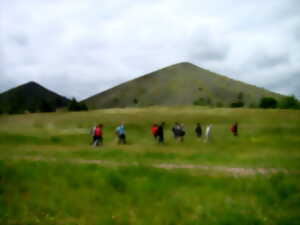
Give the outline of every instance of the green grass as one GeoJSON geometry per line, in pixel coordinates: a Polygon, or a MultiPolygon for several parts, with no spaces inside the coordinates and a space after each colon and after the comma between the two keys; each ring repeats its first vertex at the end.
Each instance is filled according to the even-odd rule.
{"type": "Polygon", "coordinates": [[[177,169],[169,170],[152,168],[153,164],[197,164],[215,167],[268,168],[283,168],[293,172],[300,170],[300,111],[290,110],[222,109],[191,107],[153,107],[140,109],[118,109],[71,113],[63,112],[26,115],[0,116],[0,224],[180,224],[299,224],[300,194],[299,173],[293,173],[258,176],[237,176],[219,171],[208,171],[196,169],[177,169]],[[104,146],[100,148],[91,148],[90,143],[89,128],[97,123],[104,123],[104,146]],[[205,143],[195,137],[193,130],[197,121],[205,125],[213,123],[213,138],[211,142],[205,143]],[[151,123],[166,121],[166,145],[156,144],[150,132],[151,123]],[[184,123],[188,134],[183,143],[177,143],[173,140],[171,128],[175,120],[184,123]],[[121,122],[125,122],[128,140],[128,145],[121,146],[116,143],[114,132],[116,126],[121,122]],[[70,163],[74,160],[96,160],[128,164],[120,167],[70,163]],[[235,121],[240,122],[239,137],[233,137],[230,132],[230,126],[235,121]],[[32,161],[33,157],[44,159],[44,161],[32,161]],[[21,157],[28,157],[25,162],[21,157]]]}
{"type": "Polygon", "coordinates": [[[143,167],[127,167],[119,169],[107,169],[91,165],[73,165],[44,163],[6,162],[0,161],[1,184],[0,213],[0,224],[7,224],[157,224],[273,224],[299,224],[300,194],[299,178],[280,174],[269,177],[258,177],[236,178],[216,175],[212,176],[199,173],[195,176],[194,174],[181,171],[168,172],[164,170],[154,169],[143,167]]]}
{"type": "Polygon", "coordinates": [[[130,162],[150,163],[155,162],[198,163],[212,165],[221,165],[245,167],[281,167],[295,169],[300,169],[300,153],[299,149],[300,139],[300,122],[299,111],[290,110],[243,110],[199,108],[155,108],[142,109],[126,109],[104,110],[75,113],[62,113],[7,116],[0,117],[0,156],[21,155],[38,155],[67,158],[74,157],[89,159],[103,159],[130,162]],[[89,134],[89,128],[97,123],[104,123],[104,147],[96,150],[90,147],[91,138],[89,134]],[[159,146],[153,139],[150,132],[151,123],[161,121],[167,121],[165,146],[159,146]],[[213,138],[211,143],[205,143],[195,137],[193,130],[196,122],[200,122],[205,125],[213,123],[213,138]],[[176,143],[172,138],[171,127],[175,121],[184,122],[187,132],[184,143],[176,143]],[[114,129],[122,120],[126,123],[128,142],[128,146],[120,146],[116,144],[114,129]],[[232,136],[229,130],[230,126],[234,121],[238,121],[240,125],[240,136],[236,138],[232,136]]]}

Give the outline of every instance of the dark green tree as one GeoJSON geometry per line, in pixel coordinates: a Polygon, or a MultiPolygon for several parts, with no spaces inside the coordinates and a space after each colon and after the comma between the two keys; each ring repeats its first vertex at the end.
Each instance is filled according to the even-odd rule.
{"type": "Polygon", "coordinates": [[[85,103],[81,102],[83,103],[78,102],[75,98],[72,98],[70,103],[68,107],[68,110],[71,111],[84,111],[88,110],[88,108],[85,103]]]}
{"type": "Polygon", "coordinates": [[[78,103],[76,99],[74,98],[72,98],[70,104],[69,102],[68,110],[71,111],[79,111],[78,108],[78,103]]]}
{"type": "Polygon", "coordinates": [[[207,100],[206,102],[205,98],[199,98],[193,102],[193,105],[203,106],[207,105],[207,100]]]}
{"type": "Polygon", "coordinates": [[[277,100],[275,98],[269,97],[265,97],[261,98],[259,106],[261,107],[259,108],[276,108],[277,106],[277,100]]]}
{"type": "Polygon", "coordinates": [[[213,103],[209,97],[205,98],[203,97],[201,97],[197,99],[193,102],[193,105],[204,106],[208,106],[213,104],[213,103]]]}
{"type": "Polygon", "coordinates": [[[242,102],[234,102],[233,104],[232,102],[230,106],[233,108],[237,108],[245,106],[244,105],[244,103],[242,102]]]}
{"type": "Polygon", "coordinates": [[[80,107],[79,107],[81,111],[87,111],[88,109],[87,105],[84,103],[83,102],[79,103],[80,105],[80,107]]]}
{"type": "Polygon", "coordinates": [[[235,102],[231,103],[230,107],[231,106],[233,108],[243,107],[244,105],[244,96],[243,92],[239,92],[237,96],[237,100],[235,102]]]}
{"type": "Polygon", "coordinates": [[[283,98],[282,98],[280,102],[279,103],[279,108],[286,109],[298,109],[300,108],[300,104],[298,100],[293,96],[288,96],[283,98]]]}

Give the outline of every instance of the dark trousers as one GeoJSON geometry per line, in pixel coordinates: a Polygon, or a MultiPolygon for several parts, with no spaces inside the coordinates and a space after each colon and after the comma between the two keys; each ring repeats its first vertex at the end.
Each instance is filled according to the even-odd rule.
{"type": "Polygon", "coordinates": [[[122,134],[118,136],[119,140],[118,141],[119,144],[126,144],[126,135],[124,134],[122,134]]]}
{"type": "Polygon", "coordinates": [[[164,136],[163,135],[159,135],[158,138],[158,142],[160,143],[164,143],[164,136]]]}
{"type": "Polygon", "coordinates": [[[103,140],[102,136],[94,136],[93,141],[94,139],[93,143],[93,147],[94,145],[95,147],[103,144],[103,140]]]}

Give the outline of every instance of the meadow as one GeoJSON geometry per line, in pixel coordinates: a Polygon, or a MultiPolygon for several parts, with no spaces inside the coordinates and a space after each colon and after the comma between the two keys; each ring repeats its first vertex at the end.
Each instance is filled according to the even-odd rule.
{"type": "Polygon", "coordinates": [[[0,115],[0,224],[300,224],[300,218],[300,110],[273,110],[188,107],[150,107],[146,108],[112,109],[83,112],[64,112],[21,115],[0,115]],[[104,123],[104,146],[93,149],[89,129],[97,123],[104,123]],[[165,133],[166,144],[162,145],[157,144],[151,134],[150,128],[153,123],[166,122],[165,133]],[[195,136],[194,130],[197,121],[204,126],[212,124],[212,140],[206,144],[195,136]],[[170,129],[176,121],[184,123],[187,134],[183,143],[176,143],[170,129]],[[114,129],[122,122],[126,124],[128,145],[117,145],[114,129]],[[231,123],[239,122],[239,136],[234,138],[230,132],[231,123]]]}

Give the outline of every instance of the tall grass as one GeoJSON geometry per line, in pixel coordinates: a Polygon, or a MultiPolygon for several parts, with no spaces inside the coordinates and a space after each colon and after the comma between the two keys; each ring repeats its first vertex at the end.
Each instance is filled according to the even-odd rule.
{"type": "Polygon", "coordinates": [[[265,224],[296,224],[299,220],[300,198],[299,193],[300,189],[299,177],[280,174],[269,177],[236,178],[223,176],[212,176],[201,174],[194,175],[181,171],[168,172],[163,170],[144,167],[128,167],[117,169],[106,169],[95,166],[56,164],[44,163],[6,162],[0,161],[1,186],[0,211],[0,224],[7,224],[147,224],[265,224]]]}
{"type": "Polygon", "coordinates": [[[170,171],[148,167],[157,163],[192,164],[238,167],[262,167],[283,168],[299,171],[300,167],[300,117],[298,111],[280,110],[236,109],[220,109],[193,107],[153,107],[138,109],[117,109],[70,113],[65,112],[7,116],[0,116],[0,224],[89,224],[207,224],[299,224],[300,194],[299,175],[291,173],[263,176],[233,177],[223,173],[195,170],[174,170],[170,171]],[[99,159],[138,165],[132,166],[103,168],[96,165],[75,164],[67,163],[73,159],[99,159]],[[104,146],[100,148],[91,147],[90,127],[98,123],[104,123],[104,146]],[[166,121],[166,143],[162,145],[157,144],[151,135],[150,128],[152,123],[166,121]],[[197,121],[204,125],[213,124],[211,141],[207,143],[195,137],[194,128],[197,121]],[[183,143],[176,143],[171,132],[172,124],[177,121],[185,124],[187,134],[183,143]],[[128,140],[127,146],[116,144],[115,128],[120,122],[125,122],[128,140]],[[239,122],[239,137],[233,137],[229,128],[234,121],[239,122]],[[41,162],[27,162],[20,160],[23,156],[37,156],[47,161],[41,162]],[[58,159],[55,163],[49,159],[54,159],[58,159]]]}
{"type": "Polygon", "coordinates": [[[299,149],[300,141],[300,117],[298,111],[288,110],[227,109],[218,109],[195,107],[176,107],[170,108],[155,107],[151,108],[141,108],[100,110],[87,112],[69,113],[64,112],[0,117],[0,156],[19,155],[38,155],[67,158],[72,157],[77,157],[89,159],[105,159],[143,163],[160,162],[194,163],[251,167],[273,167],[300,168],[300,153],[299,149]],[[104,123],[104,144],[102,148],[94,149],[90,146],[91,140],[89,129],[97,123],[104,123]],[[154,140],[150,131],[151,123],[165,121],[167,125],[165,129],[166,141],[165,145],[159,146],[154,140]],[[197,121],[204,125],[213,124],[211,142],[205,143],[194,135],[194,128],[197,121]],[[184,143],[176,143],[171,132],[174,121],[184,122],[187,133],[184,143]],[[120,122],[125,122],[127,131],[128,145],[120,146],[116,144],[115,129],[120,122]],[[234,121],[239,121],[239,136],[234,138],[230,132],[230,126],[234,121]]]}

